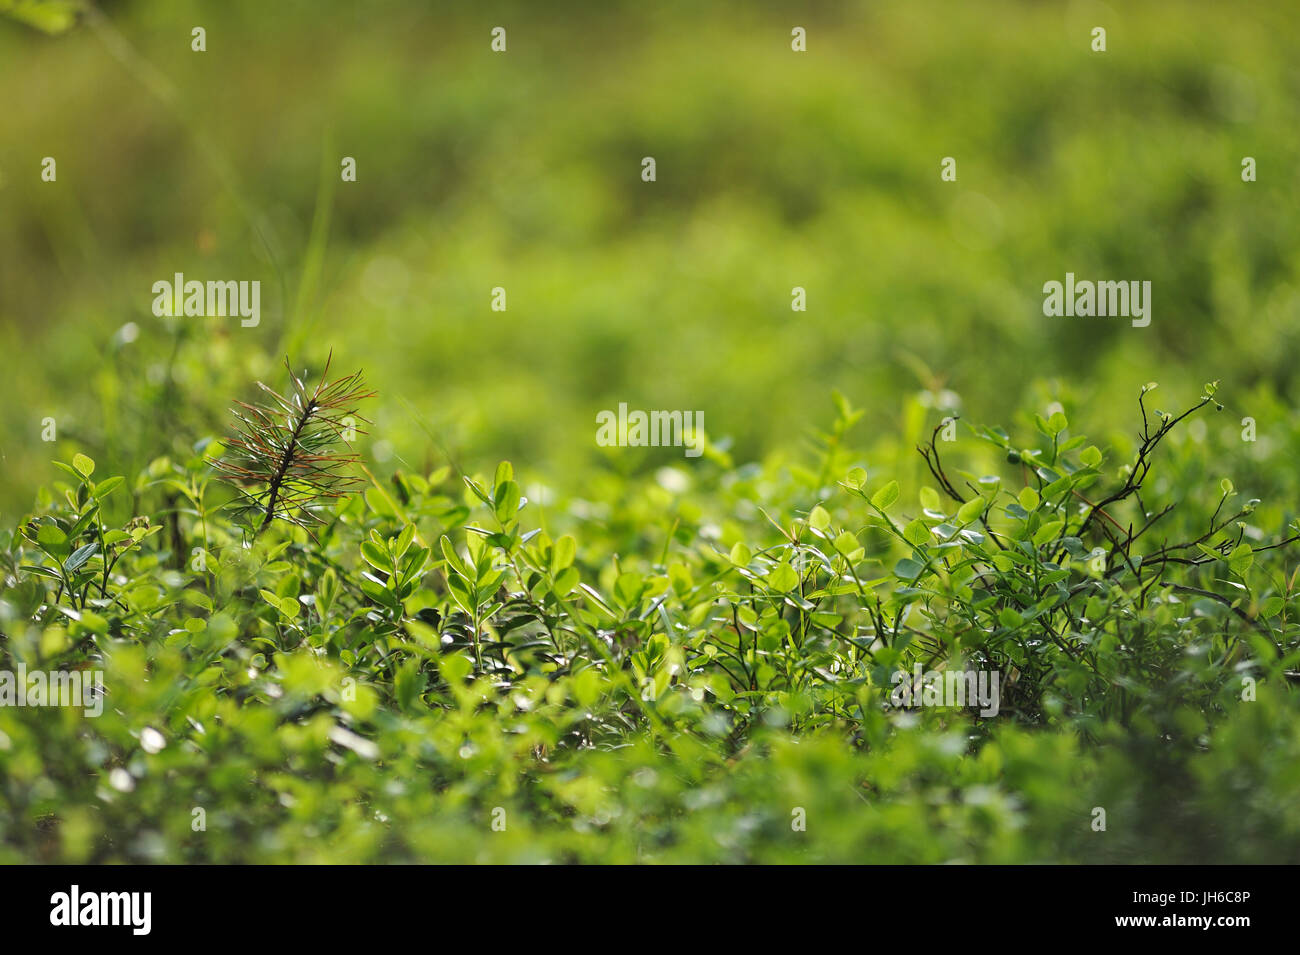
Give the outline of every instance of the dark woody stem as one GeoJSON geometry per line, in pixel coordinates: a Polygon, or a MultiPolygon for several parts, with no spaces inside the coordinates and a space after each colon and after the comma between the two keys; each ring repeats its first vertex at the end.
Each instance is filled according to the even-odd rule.
{"type": "Polygon", "coordinates": [[[255,538],[272,523],[275,515],[275,506],[287,472],[293,461],[301,432],[317,406],[314,397],[305,407],[290,437],[283,454],[269,483],[270,494],[262,523],[254,534],[255,538]]]}

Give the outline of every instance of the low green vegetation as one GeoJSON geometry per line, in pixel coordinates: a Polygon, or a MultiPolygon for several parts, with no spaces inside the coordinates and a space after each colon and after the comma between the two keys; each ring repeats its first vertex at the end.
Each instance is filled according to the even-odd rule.
{"type": "Polygon", "coordinates": [[[109,475],[78,454],[40,494],[40,507],[3,536],[0,664],[10,670],[102,670],[106,696],[101,715],[33,706],[0,708],[0,783],[12,813],[0,816],[0,855],[15,861],[871,861],[875,862],[1284,861],[1300,852],[1300,710],[1287,682],[1300,656],[1289,552],[1297,538],[1284,509],[1197,473],[1204,447],[1179,432],[1217,411],[1213,384],[1188,408],[1165,413],[1148,388],[1140,395],[1138,444],[1127,452],[1089,442],[1059,410],[1021,434],[982,428],[945,443],[946,420],[921,449],[930,479],[905,495],[897,479],[866,466],[850,442],[859,413],[838,397],[836,417],[805,462],[735,468],[713,451],[704,470],[620,483],[585,499],[530,501],[510,463],[485,476],[400,471],[351,495],[313,499],[300,483],[296,510],[264,509],[279,463],[301,453],[287,436],[321,390],[298,381],[281,406],[280,455],[242,469],[240,494],[220,477],[223,461],[250,459],[205,436],[186,459],[159,458],[133,475],[109,475]],[[1002,691],[993,706],[896,706],[899,678],[919,670],[998,672],[1002,691]]]}

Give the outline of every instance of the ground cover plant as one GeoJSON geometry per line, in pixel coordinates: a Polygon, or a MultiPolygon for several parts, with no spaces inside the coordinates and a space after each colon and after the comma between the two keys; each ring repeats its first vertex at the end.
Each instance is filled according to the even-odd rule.
{"type": "MultiPolygon", "coordinates": [[[[974,429],[1000,467],[968,471],[940,457],[939,429],[920,450],[932,478],[906,501],[896,480],[863,467],[848,441],[860,413],[842,399],[819,452],[801,467],[733,469],[720,460],[707,487],[693,493],[629,481],[600,517],[553,537],[506,462],[489,475],[399,472],[352,495],[304,483],[274,506],[267,496],[323,394],[341,416],[362,393],[354,375],[327,385],[325,373],[240,420],[263,427],[270,455],[253,517],[222,475],[250,480],[246,439],[201,438],[187,460],[157,459],[135,475],[103,475],[89,457],[77,454],[41,494],[41,506],[4,537],[3,668],[103,670],[106,699],[98,719],[28,707],[0,709],[7,857],[97,861],[790,861],[1063,861],[1293,858],[1300,836],[1293,794],[1299,738],[1290,679],[1300,658],[1287,553],[1299,538],[1281,509],[1241,498],[1228,477],[1205,488],[1158,477],[1196,449],[1167,447],[1179,427],[1218,406],[1214,385],[1178,413],[1159,410],[1149,386],[1139,397],[1137,450],[1125,455],[1089,442],[1058,410],[1027,433],[974,429]],[[897,689],[916,670],[992,669],[1007,679],[997,708],[900,706],[897,689]]],[[[308,443],[319,460],[343,435],[329,426],[308,443]]]]}

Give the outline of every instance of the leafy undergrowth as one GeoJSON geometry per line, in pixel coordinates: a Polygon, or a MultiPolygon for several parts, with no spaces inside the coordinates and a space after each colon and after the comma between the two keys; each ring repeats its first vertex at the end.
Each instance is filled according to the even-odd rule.
{"type": "MultiPolygon", "coordinates": [[[[999,429],[962,429],[967,472],[947,461],[953,422],[942,423],[922,452],[930,478],[905,494],[891,475],[867,470],[846,442],[859,413],[844,403],[811,464],[733,467],[714,451],[690,474],[668,469],[655,480],[622,481],[560,504],[542,487],[529,503],[509,463],[489,475],[399,472],[382,482],[363,466],[364,492],[322,496],[352,456],[328,451],[353,423],[336,402],[324,416],[310,405],[323,393],[297,382],[235,441],[200,440],[189,460],[156,459],[138,475],[106,476],[78,454],[18,527],[0,534],[0,670],[104,672],[105,701],[98,717],[73,707],[0,706],[0,861],[338,862],[363,861],[843,862],[1294,861],[1300,853],[1300,707],[1288,683],[1300,654],[1288,554],[1296,539],[1287,503],[1242,501],[1227,478],[1205,478],[1204,450],[1175,436],[1190,421],[1216,412],[1213,386],[1184,413],[1161,413],[1143,390],[1138,441],[1130,455],[1090,444],[1058,412],[1018,439],[999,429]],[[984,671],[1002,679],[996,714],[968,706],[897,706],[896,689],[921,671],[984,671]],[[312,489],[312,455],[319,455],[331,479],[312,489]]],[[[365,397],[350,378],[335,396],[365,397]]]]}

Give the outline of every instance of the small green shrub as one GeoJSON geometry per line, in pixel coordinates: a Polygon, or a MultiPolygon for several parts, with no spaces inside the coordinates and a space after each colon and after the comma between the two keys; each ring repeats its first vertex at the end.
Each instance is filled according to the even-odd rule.
{"type": "MultiPolygon", "coordinates": [[[[157,459],[135,475],[100,476],[91,459],[77,454],[17,528],[0,534],[0,670],[102,670],[106,696],[100,717],[71,708],[0,706],[0,858],[9,861],[315,862],[320,861],[867,861],[871,862],[1284,861],[1300,852],[1298,704],[1289,686],[1300,652],[1287,550],[1298,539],[1275,508],[1239,499],[1230,481],[1191,483],[1202,448],[1169,443],[1186,420],[1214,411],[1214,385],[1182,414],[1150,408],[1150,385],[1140,397],[1141,429],[1131,456],[1092,444],[1056,412],[1018,441],[1001,428],[970,429],[987,451],[966,451],[963,470],[941,458],[945,420],[920,450],[931,477],[912,506],[900,480],[868,470],[845,442],[859,414],[845,400],[811,463],[733,467],[716,450],[696,474],[621,481],[582,500],[533,502],[508,462],[489,476],[401,470],[353,495],[307,481],[269,510],[265,482],[252,528],[239,519],[249,498],[221,476],[256,477],[244,444],[201,439],[186,460],[157,459]],[[996,715],[965,706],[898,707],[895,694],[919,667],[926,672],[991,671],[1003,678],[996,715]]],[[[263,419],[271,474],[289,451],[276,422],[263,419]]],[[[346,461],[339,429],[321,430],[310,453],[346,461]]],[[[267,416],[303,414],[311,397],[274,402],[267,416]]],[[[339,411],[361,394],[350,378],[339,411]]]]}

